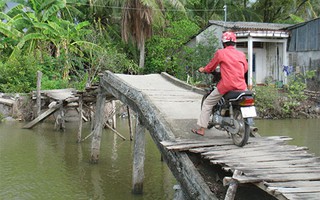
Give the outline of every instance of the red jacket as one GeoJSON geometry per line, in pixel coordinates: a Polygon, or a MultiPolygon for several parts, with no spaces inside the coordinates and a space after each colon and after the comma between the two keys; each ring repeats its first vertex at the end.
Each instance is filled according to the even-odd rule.
{"type": "Polygon", "coordinates": [[[216,69],[217,66],[220,65],[221,79],[217,85],[218,90],[220,94],[224,94],[231,90],[246,90],[247,88],[244,75],[248,69],[248,65],[245,54],[243,52],[236,50],[234,46],[227,46],[226,48],[218,50],[215,54],[211,61],[205,66],[205,72],[209,73],[216,69]]]}

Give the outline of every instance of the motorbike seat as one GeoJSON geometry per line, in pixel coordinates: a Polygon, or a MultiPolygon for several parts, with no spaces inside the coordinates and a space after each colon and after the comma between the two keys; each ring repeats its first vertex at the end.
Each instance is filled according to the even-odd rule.
{"type": "Polygon", "coordinates": [[[253,95],[252,91],[248,90],[244,91],[240,90],[232,90],[234,91],[230,91],[223,96],[225,100],[231,101],[235,101],[239,99],[240,97],[245,96],[251,96],[253,95]]]}

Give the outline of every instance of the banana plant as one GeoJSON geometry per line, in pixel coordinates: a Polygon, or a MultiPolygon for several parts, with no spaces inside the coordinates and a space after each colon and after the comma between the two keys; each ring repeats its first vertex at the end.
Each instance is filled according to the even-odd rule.
{"type": "Polygon", "coordinates": [[[42,1],[29,0],[27,5],[19,4],[6,13],[0,13],[0,35],[1,43],[0,47],[9,54],[9,58],[13,59],[21,54],[31,55],[36,53],[45,54],[50,54],[50,52],[55,52],[52,56],[57,57],[61,56],[61,52],[63,52],[66,59],[63,68],[63,79],[69,79],[69,71],[72,67],[72,63],[68,59],[70,54],[74,55],[83,56],[83,51],[93,51],[91,50],[102,51],[104,50],[93,44],[82,39],[90,32],[86,27],[90,25],[87,21],[75,23],[62,19],[61,16],[62,11],[67,8],[66,2],[62,0],[42,1]]]}

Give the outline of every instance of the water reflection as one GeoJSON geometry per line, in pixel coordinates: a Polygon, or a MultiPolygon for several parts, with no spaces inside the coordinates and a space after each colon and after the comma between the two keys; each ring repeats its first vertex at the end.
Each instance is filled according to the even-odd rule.
{"type": "MultiPolygon", "coordinates": [[[[53,123],[43,123],[35,127],[31,130],[21,129],[23,124],[19,124],[1,123],[0,128],[0,199],[95,199],[172,199],[174,192],[172,188],[176,182],[166,164],[160,161],[160,154],[150,136],[146,133],[146,151],[145,170],[144,195],[135,195],[131,194],[132,181],[132,159],[133,143],[128,140],[124,141],[115,134],[108,130],[104,130],[102,135],[100,161],[95,166],[89,163],[90,154],[91,138],[80,144],[76,143],[77,137],[78,123],[68,123],[65,132],[53,131],[53,123]]],[[[117,130],[127,138],[130,138],[126,120],[119,120],[117,130]]],[[[83,137],[89,134],[89,124],[84,124],[83,137]]]]}
{"type": "Polygon", "coordinates": [[[320,119],[286,119],[284,120],[255,120],[256,125],[259,129],[259,134],[263,136],[288,136],[294,139],[287,143],[294,145],[301,146],[305,146],[309,148],[310,152],[320,156],[320,119]]]}

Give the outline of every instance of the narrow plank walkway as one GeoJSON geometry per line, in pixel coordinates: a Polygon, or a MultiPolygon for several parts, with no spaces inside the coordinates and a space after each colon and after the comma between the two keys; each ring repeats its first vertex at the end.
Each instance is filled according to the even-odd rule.
{"type": "Polygon", "coordinates": [[[303,199],[307,200],[320,199],[320,172],[320,165],[319,158],[307,152],[305,147],[290,146],[286,144],[287,137],[249,138],[249,144],[242,148],[233,145],[232,140],[226,132],[218,131],[214,128],[207,131],[204,137],[191,133],[191,129],[195,127],[197,119],[200,113],[200,108],[203,91],[186,84],[166,74],[134,75],[114,74],[108,71],[103,74],[100,80],[101,92],[109,94],[120,100],[137,113],[142,123],[149,131],[154,141],[171,171],[179,182],[184,193],[188,199],[207,199],[214,200],[219,199],[212,192],[188,154],[200,154],[204,160],[210,160],[211,164],[222,166],[224,170],[233,172],[237,170],[243,173],[238,176],[232,177],[240,183],[252,183],[278,199],[284,200],[293,199],[303,199]]]}
{"type": "Polygon", "coordinates": [[[210,163],[221,165],[224,170],[233,172],[237,170],[243,173],[237,176],[232,177],[240,183],[252,183],[279,199],[298,199],[315,200],[320,198],[320,158],[316,157],[312,154],[307,152],[305,147],[300,147],[288,145],[284,142],[290,138],[283,137],[262,137],[260,138],[250,138],[249,144],[242,148],[232,145],[226,140],[214,140],[214,139],[203,141],[190,140],[184,139],[173,141],[167,141],[160,142],[169,149],[176,151],[186,151],[201,154],[202,158],[210,160],[210,163]]]}

